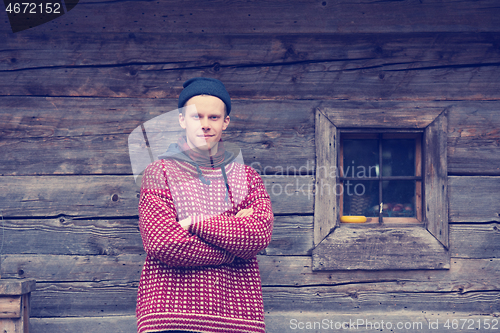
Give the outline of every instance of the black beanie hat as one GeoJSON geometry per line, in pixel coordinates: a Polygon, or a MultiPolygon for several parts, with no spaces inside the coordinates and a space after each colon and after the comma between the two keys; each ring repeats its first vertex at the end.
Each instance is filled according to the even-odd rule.
{"type": "Polygon", "coordinates": [[[183,85],[184,89],[182,91],[179,96],[178,107],[180,110],[184,106],[187,101],[191,98],[198,95],[210,95],[216,97],[220,99],[224,102],[226,106],[227,114],[229,115],[231,108],[231,100],[229,94],[221,81],[213,78],[198,77],[187,80],[183,85]]]}

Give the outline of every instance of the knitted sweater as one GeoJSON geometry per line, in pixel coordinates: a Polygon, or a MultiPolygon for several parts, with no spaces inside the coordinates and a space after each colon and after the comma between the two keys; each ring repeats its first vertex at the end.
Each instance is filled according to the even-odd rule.
{"type": "Polygon", "coordinates": [[[273,215],[269,196],[258,173],[250,167],[234,162],[225,166],[228,188],[220,169],[196,167],[185,161],[170,159],[156,161],[148,166],[143,176],[139,209],[141,235],[147,255],[138,290],[137,305],[138,333],[171,330],[183,330],[212,333],[233,332],[265,332],[261,282],[256,255],[269,244],[272,231],[273,215]],[[178,221],[191,216],[194,222],[187,231],[182,228],[178,221]],[[244,208],[253,208],[254,213],[247,217],[235,217],[236,213],[244,208]],[[200,181],[200,170],[209,184],[200,181]]]}

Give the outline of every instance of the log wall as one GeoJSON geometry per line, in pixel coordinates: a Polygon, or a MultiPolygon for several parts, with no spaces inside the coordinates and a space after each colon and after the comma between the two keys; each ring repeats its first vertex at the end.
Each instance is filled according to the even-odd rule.
{"type": "MultiPolygon", "coordinates": [[[[358,320],[425,323],[419,331],[437,332],[428,324],[438,320],[443,333],[446,320],[472,319],[475,323],[498,319],[500,298],[500,7],[494,0],[468,2],[442,1],[259,1],[156,1],[81,1],[74,9],[52,22],[13,34],[5,14],[0,14],[0,196],[5,236],[1,256],[1,278],[36,278],[38,287],[32,296],[32,332],[135,332],[135,297],[144,256],[138,228],[137,206],[139,189],[134,183],[127,145],[128,134],[140,124],[175,108],[184,80],[197,76],[216,77],[225,83],[235,103],[225,139],[241,145],[245,162],[261,172],[271,196],[276,219],[272,243],[259,257],[263,284],[268,332],[294,332],[293,323],[358,320]],[[343,108],[346,113],[367,109],[375,105],[391,110],[410,109],[416,111],[438,108],[448,110],[448,178],[451,266],[449,270],[312,272],[315,150],[315,110],[319,107],[343,108]],[[291,193],[278,192],[290,183],[291,193]]],[[[362,325],[357,331],[372,332],[362,325]]],[[[315,327],[307,332],[323,331],[315,327]]]]}

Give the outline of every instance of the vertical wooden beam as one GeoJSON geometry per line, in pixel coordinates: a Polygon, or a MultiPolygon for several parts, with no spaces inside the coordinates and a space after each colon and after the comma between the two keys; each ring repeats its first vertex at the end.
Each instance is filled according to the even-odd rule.
{"type": "Polygon", "coordinates": [[[443,111],[425,130],[424,146],[425,152],[425,172],[424,177],[425,199],[425,214],[428,231],[448,249],[449,245],[448,219],[447,164],[447,127],[448,123],[446,111],[443,111]]]}
{"type": "Polygon", "coordinates": [[[315,181],[314,232],[314,245],[317,246],[330,232],[336,226],[338,219],[337,200],[336,193],[337,153],[337,129],[325,115],[317,108],[315,119],[316,170],[315,181]]]}
{"type": "Polygon", "coordinates": [[[36,283],[34,279],[9,279],[11,280],[2,279],[0,282],[0,332],[5,333],[29,333],[30,301],[30,294],[36,287],[36,283]]]}

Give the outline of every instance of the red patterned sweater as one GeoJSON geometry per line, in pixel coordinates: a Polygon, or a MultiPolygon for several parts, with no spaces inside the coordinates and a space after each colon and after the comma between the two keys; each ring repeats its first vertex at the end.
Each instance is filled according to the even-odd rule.
{"type": "Polygon", "coordinates": [[[261,282],[256,255],[269,244],[272,231],[273,215],[269,196],[258,173],[250,167],[234,162],[224,166],[227,175],[228,191],[220,168],[197,168],[188,162],[170,159],[157,161],[149,165],[143,176],[139,209],[141,235],[147,256],[141,277],[138,293],[137,305],[138,333],[171,330],[183,330],[214,333],[231,332],[265,332],[261,282]],[[247,217],[235,217],[238,210],[253,207],[254,213],[247,217]],[[183,229],[178,221],[191,216],[194,222],[188,230],[183,229]],[[210,184],[203,183],[200,178],[201,169],[205,182],[209,179],[210,184]]]}

